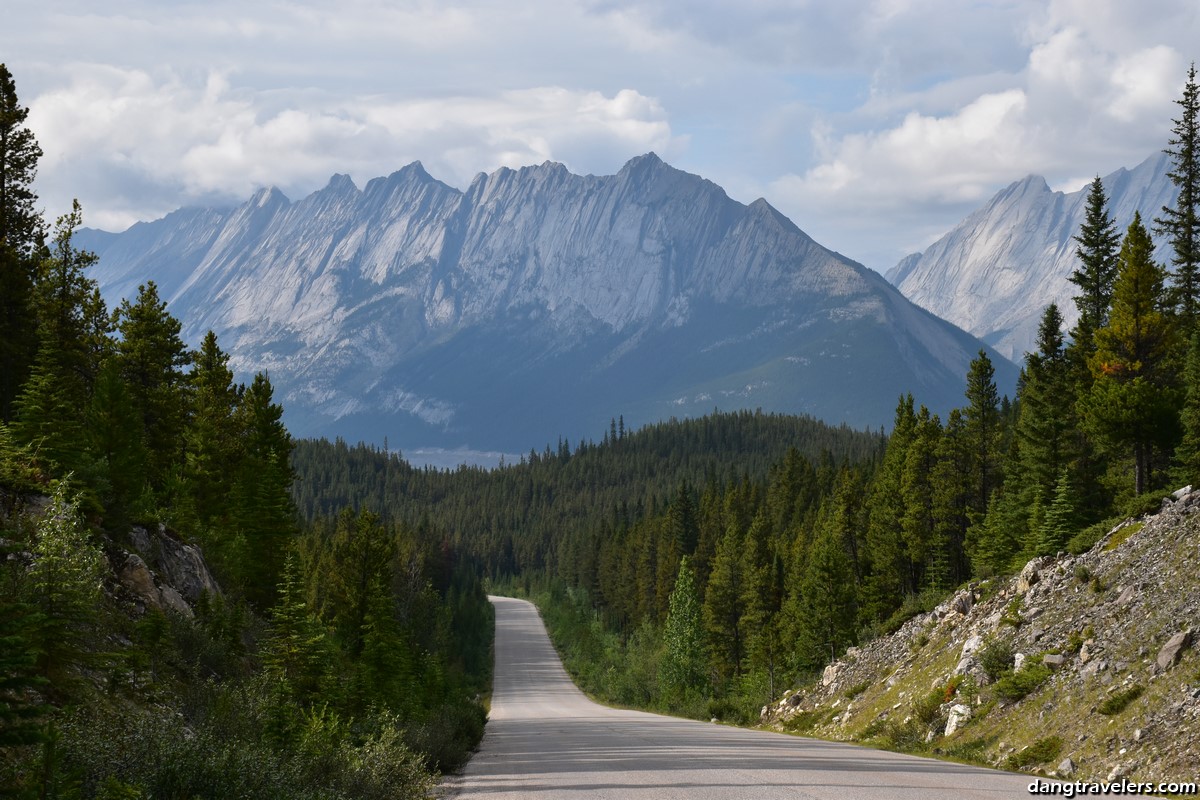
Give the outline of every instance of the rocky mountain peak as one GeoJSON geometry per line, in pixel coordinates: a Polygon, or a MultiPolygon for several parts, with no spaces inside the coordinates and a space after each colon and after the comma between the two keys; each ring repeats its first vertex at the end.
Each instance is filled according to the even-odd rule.
{"type": "MultiPolygon", "coordinates": [[[[1006,187],[922,253],[907,256],[886,275],[911,301],[981,337],[1009,358],[1020,360],[1033,349],[1040,318],[1047,304],[1056,302],[1069,327],[1078,319],[1069,276],[1078,265],[1077,246],[1073,239],[1085,219],[1087,186],[1070,193],[1053,191],[1041,176],[1031,175],[1006,187]]],[[[1167,177],[1168,161],[1159,153],[1131,170],[1121,169],[1103,178],[1111,213],[1122,233],[1138,210],[1146,220],[1159,213],[1161,208],[1174,202],[1176,190],[1167,177]]],[[[1157,258],[1165,261],[1165,249],[1160,241],[1157,258]]]]}
{"type": "MultiPolygon", "coordinates": [[[[348,176],[335,174],[324,188],[292,204],[280,194],[260,195],[230,212],[213,213],[200,227],[183,228],[171,217],[114,237],[96,236],[99,281],[107,293],[167,264],[187,265],[167,297],[191,341],[214,329],[242,377],[268,368],[295,434],[419,438],[417,444],[528,448],[563,435],[580,437],[617,412],[633,425],[675,415],[747,406],[813,413],[837,421],[876,425],[892,420],[896,395],[912,390],[934,409],[960,404],[965,370],[980,344],[909,305],[872,271],[819,245],[764,200],[745,207],[708,180],[668,166],[652,152],[629,161],[615,176],[575,175],[556,162],[477,175],[465,193],[434,179],[417,162],[357,189],[348,176]]],[[[998,358],[1000,380],[1009,390],[1011,368],[998,358]]]]}

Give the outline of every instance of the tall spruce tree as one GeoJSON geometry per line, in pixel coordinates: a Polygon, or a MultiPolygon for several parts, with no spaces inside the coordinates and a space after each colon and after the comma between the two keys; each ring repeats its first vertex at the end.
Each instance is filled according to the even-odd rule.
{"type": "Polygon", "coordinates": [[[1079,407],[1086,428],[1112,452],[1131,451],[1133,459],[1134,493],[1141,494],[1150,488],[1156,452],[1172,452],[1178,437],[1178,398],[1171,360],[1176,348],[1176,328],[1162,310],[1165,304],[1164,272],[1153,260],[1153,243],[1137,213],[1123,241],[1119,257],[1119,270],[1108,324],[1096,333],[1097,349],[1088,363],[1094,380],[1091,390],[1080,399],[1079,407]]]}
{"type": "Polygon", "coordinates": [[[1051,303],[1045,310],[1039,328],[1036,352],[1028,355],[1023,373],[1017,425],[1025,486],[1019,490],[1026,503],[1032,504],[1035,500],[1049,504],[1061,472],[1073,460],[1076,422],[1074,413],[1075,393],[1070,367],[1063,347],[1062,318],[1056,305],[1051,303]]]}
{"type": "Polygon", "coordinates": [[[180,336],[181,323],[167,311],[166,302],[160,299],[154,281],[139,286],[137,298],[132,302],[124,300],[114,315],[120,336],[116,351],[119,368],[142,420],[142,436],[146,451],[147,473],[152,488],[160,493],[178,480],[184,458],[183,447],[187,405],[187,377],[183,368],[191,363],[191,356],[180,336]]]}
{"type": "Polygon", "coordinates": [[[1200,329],[1193,334],[1188,352],[1184,374],[1185,401],[1179,417],[1183,431],[1183,438],[1175,453],[1176,469],[1176,479],[1180,484],[1200,485],[1200,329]]]}
{"type": "Polygon", "coordinates": [[[970,363],[967,378],[966,398],[968,403],[964,410],[967,437],[973,452],[972,475],[975,488],[970,508],[974,517],[981,517],[986,510],[991,494],[1002,483],[1002,445],[1004,433],[1002,426],[999,394],[994,379],[994,368],[987,352],[981,349],[975,359],[970,363]]]}
{"type": "Polygon", "coordinates": [[[1200,88],[1197,84],[1194,61],[1189,70],[1182,96],[1176,103],[1181,107],[1180,117],[1175,120],[1169,145],[1164,151],[1171,158],[1172,168],[1167,174],[1179,191],[1174,207],[1163,206],[1161,216],[1155,219],[1156,231],[1167,236],[1172,247],[1173,283],[1171,290],[1172,304],[1179,318],[1182,335],[1190,338],[1200,314],[1200,115],[1200,88]]]}
{"type": "Polygon", "coordinates": [[[1072,332],[1072,352],[1080,374],[1086,374],[1086,361],[1095,350],[1094,333],[1106,324],[1117,270],[1117,257],[1121,238],[1114,221],[1109,216],[1105,191],[1101,178],[1097,176],[1090,186],[1084,222],[1078,234],[1073,237],[1078,246],[1076,250],[1080,264],[1068,278],[1080,291],[1073,299],[1079,312],[1079,320],[1072,332]]]}
{"type": "Polygon", "coordinates": [[[14,414],[13,406],[22,384],[29,374],[37,348],[36,325],[33,321],[33,293],[36,277],[36,248],[42,236],[43,222],[35,207],[37,198],[32,187],[42,152],[32,132],[25,125],[28,109],[20,105],[13,77],[5,64],[0,63],[0,421],[10,421],[14,414]]]}

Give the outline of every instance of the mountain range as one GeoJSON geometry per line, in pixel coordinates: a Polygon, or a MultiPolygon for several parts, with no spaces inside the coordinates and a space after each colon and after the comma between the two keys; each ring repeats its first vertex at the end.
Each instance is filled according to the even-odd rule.
{"type": "MultiPolygon", "coordinates": [[[[1010,359],[1021,362],[1026,352],[1034,351],[1038,324],[1046,305],[1055,301],[1070,327],[1079,317],[1073,299],[1076,289],[1068,277],[1078,267],[1077,246],[1072,237],[1078,234],[1086,213],[1088,187],[1069,193],[1051,190],[1043,177],[1031,175],[1008,186],[923,252],[909,255],[887,273],[887,278],[918,305],[980,337],[1010,359]]],[[[1164,206],[1174,204],[1178,191],[1166,175],[1170,165],[1166,155],[1156,154],[1132,169],[1120,169],[1102,179],[1109,202],[1109,213],[1122,236],[1138,210],[1148,228],[1164,206]]],[[[1169,262],[1167,245],[1157,237],[1156,261],[1169,262]]]]}
{"type": "MultiPolygon", "coordinates": [[[[208,328],[216,332],[239,378],[267,370],[295,435],[322,435],[414,446],[490,448],[519,452],[563,438],[598,437],[618,414],[630,425],[736,407],[800,413],[855,426],[887,426],[902,392],[940,411],[962,404],[966,369],[981,347],[979,341],[910,302],[876,272],[821,246],[761,198],[748,206],[730,199],[719,186],[644,154],[611,176],[575,175],[557,162],[478,175],[464,192],[432,178],[418,162],[359,188],[344,174],[296,203],[268,187],[235,208],[187,208],[118,233],[81,230],[76,243],[100,256],[94,273],[111,305],[153,279],[194,345],[208,328]]],[[[992,353],[1001,390],[1012,393],[1016,368],[992,353]]]]}

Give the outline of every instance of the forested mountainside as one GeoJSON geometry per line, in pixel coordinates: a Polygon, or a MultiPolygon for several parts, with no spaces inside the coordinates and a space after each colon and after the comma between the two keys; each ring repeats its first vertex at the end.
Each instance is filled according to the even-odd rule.
{"type": "Polygon", "coordinates": [[[327,516],[299,525],[290,496],[292,440],[265,373],[238,384],[212,332],[192,351],[151,281],[110,313],[90,272],[95,258],[74,245],[82,214],[77,206],[50,227],[39,217],[31,184],[41,150],[26,127],[11,76],[0,64],[0,407],[0,795],[21,798],[413,798],[425,796],[438,771],[460,765],[482,733],[484,710],[479,697],[488,684],[491,613],[474,566],[429,529],[418,530],[332,506],[327,516]]]}
{"type": "Polygon", "coordinates": [[[398,455],[366,444],[351,446],[342,441],[300,440],[291,461],[297,475],[293,496],[302,515],[313,519],[341,507],[368,508],[414,525],[431,524],[450,533],[452,544],[477,558],[493,578],[535,574],[556,567],[562,549],[579,533],[623,519],[627,523],[665,508],[683,491],[690,497],[712,487],[762,479],[790,454],[830,470],[840,463],[871,463],[882,454],[884,434],[830,426],[810,418],[752,412],[738,412],[656,424],[634,431],[626,430],[623,419],[614,419],[599,441],[559,442],[494,471],[465,466],[452,471],[412,467],[398,455]]]}

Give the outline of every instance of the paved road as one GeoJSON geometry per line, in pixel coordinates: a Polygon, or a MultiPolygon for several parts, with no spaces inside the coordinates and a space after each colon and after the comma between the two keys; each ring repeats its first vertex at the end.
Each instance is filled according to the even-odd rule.
{"type": "Polygon", "coordinates": [[[444,788],[449,796],[467,798],[606,798],[636,800],[676,798],[752,800],[837,798],[841,800],[932,800],[943,798],[1028,798],[1027,777],[846,745],[603,707],[588,700],[570,681],[549,641],[535,607],[524,601],[492,596],[496,612],[496,649],[492,711],[481,746],[462,774],[449,780],[444,788]]]}

